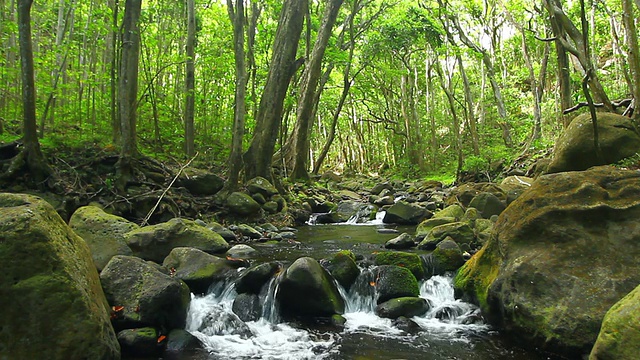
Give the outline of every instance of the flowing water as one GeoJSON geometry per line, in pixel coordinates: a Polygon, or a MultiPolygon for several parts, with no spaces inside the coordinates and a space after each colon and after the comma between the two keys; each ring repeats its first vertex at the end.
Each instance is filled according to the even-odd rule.
{"type": "MultiPolygon", "coordinates": [[[[399,322],[375,316],[375,295],[369,283],[373,281],[371,268],[365,268],[350,290],[340,289],[346,304],[344,329],[320,325],[312,326],[283,322],[279,317],[274,297],[277,290],[277,280],[272,280],[262,295],[262,315],[259,320],[243,322],[232,311],[233,301],[237,295],[234,284],[218,284],[205,296],[192,298],[186,328],[204,343],[209,354],[208,359],[326,359],[332,360],[351,359],[417,359],[542,360],[544,356],[523,350],[507,343],[481,319],[478,309],[473,305],[455,299],[452,284],[452,276],[435,276],[420,284],[420,296],[429,302],[431,308],[425,315],[414,317],[409,321],[399,322]]],[[[383,224],[375,222],[365,226],[351,224],[308,226],[301,228],[298,234],[298,242],[260,245],[253,259],[254,263],[273,260],[290,262],[301,256],[310,256],[320,259],[338,250],[347,249],[364,255],[381,249],[384,242],[398,235],[377,232],[383,224]]]]}

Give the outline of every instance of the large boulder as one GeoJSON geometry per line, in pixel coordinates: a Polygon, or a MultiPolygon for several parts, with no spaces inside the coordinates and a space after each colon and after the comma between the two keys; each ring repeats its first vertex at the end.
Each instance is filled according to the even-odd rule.
{"type": "Polygon", "coordinates": [[[106,298],[115,309],[113,322],[116,327],[121,329],[151,326],[167,329],[184,328],[190,299],[190,290],[183,281],[161,272],[154,266],[137,257],[117,255],[112,258],[100,275],[106,298]]]}
{"type": "Polygon", "coordinates": [[[197,249],[185,247],[180,247],[173,249],[163,262],[163,266],[168,269],[173,276],[184,281],[192,292],[198,294],[204,294],[214,282],[225,280],[231,271],[235,271],[235,269],[228,265],[226,260],[209,254],[197,249]]]}
{"type": "Polygon", "coordinates": [[[568,172],[542,176],[502,213],[487,244],[460,269],[455,280],[456,289],[477,302],[493,324],[531,345],[572,356],[588,353],[596,339],[602,319],[608,309],[640,283],[640,225],[640,172],[618,170],[611,167],[598,167],[582,172],[568,172]]]}
{"type": "Polygon", "coordinates": [[[110,321],[110,309],[100,284],[99,278],[87,244],[68,227],[51,205],[38,197],[27,195],[1,193],[0,198],[0,262],[3,268],[0,282],[0,359],[120,359],[120,348],[110,321]]]}
{"type": "Polygon", "coordinates": [[[383,223],[393,223],[407,225],[416,225],[425,219],[430,218],[433,214],[424,208],[417,205],[408,203],[404,201],[399,201],[389,208],[388,208],[383,219],[383,223]]]}
{"type": "Polygon", "coordinates": [[[143,327],[145,328],[127,329],[121,331],[116,335],[121,346],[123,355],[135,357],[154,357],[158,355],[160,348],[158,342],[158,334],[156,329],[152,327],[143,327]]]}
{"type": "Polygon", "coordinates": [[[592,350],[589,358],[590,360],[623,359],[627,360],[636,359],[640,353],[640,285],[609,309],[605,316],[596,342],[592,350]]]}
{"type": "Polygon", "coordinates": [[[252,216],[258,214],[261,210],[261,205],[249,195],[245,193],[239,192],[233,192],[227,197],[226,202],[227,207],[234,213],[241,216],[252,216]]]}
{"type": "Polygon", "coordinates": [[[98,207],[94,206],[85,206],[76,210],[73,214],[70,220],[69,225],[74,231],[78,235],[85,241],[90,248],[93,260],[98,270],[101,271],[111,258],[116,255],[132,255],[132,251],[128,246],[125,240],[125,234],[140,227],[139,226],[121,217],[109,214],[98,207]]]}
{"type": "Polygon", "coordinates": [[[160,263],[167,257],[173,248],[180,247],[190,247],[198,249],[208,253],[223,253],[230,248],[228,243],[217,233],[193,221],[179,218],[175,218],[165,223],[143,227],[132,231],[126,234],[127,245],[132,249],[135,256],[160,263]]]}
{"type": "Polygon", "coordinates": [[[483,218],[488,219],[495,215],[499,215],[507,207],[498,197],[491,193],[487,192],[482,192],[475,196],[469,204],[470,208],[476,208],[480,214],[483,218]]]}
{"type": "Polygon", "coordinates": [[[598,138],[602,154],[602,159],[598,159],[595,152],[593,137],[593,128],[590,114],[586,113],[578,116],[574,119],[557,141],[552,160],[547,169],[548,174],[566,171],[579,171],[594,166],[614,163],[622,159],[633,155],[640,151],[640,134],[633,124],[632,119],[627,117],[611,113],[598,113],[597,117],[598,127],[598,138]]]}
{"type": "Polygon", "coordinates": [[[383,265],[377,267],[375,271],[376,279],[375,284],[375,288],[377,296],[377,303],[380,304],[394,298],[405,297],[419,297],[419,286],[416,278],[408,268],[392,265],[383,265]]]}
{"type": "Polygon", "coordinates": [[[343,314],[345,305],[332,279],[325,269],[315,259],[308,257],[303,257],[296,260],[285,272],[282,277],[276,297],[280,304],[280,310],[284,316],[321,317],[329,317],[335,314],[343,314]]]}
{"type": "Polygon", "coordinates": [[[451,271],[455,271],[465,263],[461,249],[451,237],[447,237],[437,245],[435,250],[431,253],[434,269],[438,269],[437,273],[451,271]]]}
{"type": "Polygon", "coordinates": [[[259,294],[264,285],[274,277],[278,272],[282,270],[282,266],[280,263],[273,261],[274,262],[265,263],[254,266],[248,269],[240,276],[236,282],[236,291],[241,294],[244,293],[259,294]]]}
{"type": "Polygon", "coordinates": [[[207,171],[193,168],[186,168],[181,174],[178,181],[178,185],[184,187],[193,195],[214,195],[222,189],[224,185],[224,179],[223,179],[217,175],[207,171]]]}

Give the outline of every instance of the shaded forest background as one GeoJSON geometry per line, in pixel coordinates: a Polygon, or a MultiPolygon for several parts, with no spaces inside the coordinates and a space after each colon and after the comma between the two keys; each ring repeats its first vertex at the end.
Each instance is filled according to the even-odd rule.
{"type": "MultiPolygon", "coordinates": [[[[597,104],[610,111],[619,99],[632,99],[637,89],[637,39],[638,1],[512,1],[476,0],[454,1],[359,0],[291,1],[249,0],[243,2],[203,0],[169,1],[146,0],[34,1],[31,11],[37,133],[45,154],[57,154],[69,147],[84,147],[105,154],[123,154],[123,148],[133,144],[133,153],[182,164],[198,153],[197,161],[237,180],[245,160],[244,174],[263,175],[255,166],[265,162],[248,156],[259,134],[275,142],[268,155],[282,177],[302,178],[328,170],[415,178],[432,177],[451,179],[464,172],[487,173],[524,155],[543,157],[572,117],[589,107],[565,115],[562,111],[586,100],[583,82],[597,104]],[[122,62],[130,58],[125,50],[139,34],[137,89],[125,94],[122,62]],[[123,137],[123,98],[137,116],[132,135],[123,137]],[[283,92],[282,106],[260,111],[262,98],[271,99],[274,90],[283,92]],[[136,2],[140,9],[136,28],[126,28],[125,14],[136,2]],[[264,129],[262,117],[275,114],[277,125],[264,129]],[[298,36],[286,51],[277,46],[297,32],[298,36]],[[279,31],[288,12],[291,27],[279,31]],[[290,71],[276,80],[277,68],[290,71]],[[289,60],[278,57],[291,51],[289,60]]],[[[26,0],[0,0],[0,140],[6,143],[22,138],[24,113],[20,53],[18,5],[26,0]]]]}

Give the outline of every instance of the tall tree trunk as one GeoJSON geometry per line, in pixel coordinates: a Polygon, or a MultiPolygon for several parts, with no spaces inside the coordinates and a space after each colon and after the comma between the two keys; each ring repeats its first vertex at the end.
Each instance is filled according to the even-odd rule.
{"type": "Polygon", "coordinates": [[[460,54],[456,54],[456,58],[460,72],[463,82],[465,100],[467,104],[467,111],[466,111],[470,134],[472,141],[472,145],[473,153],[476,157],[480,155],[479,146],[479,142],[474,107],[474,103],[468,78],[465,70],[463,64],[462,59],[460,54]]]}
{"type": "Polygon", "coordinates": [[[121,149],[119,161],[116,165],[118,186],[123,191],[133,175],[132,161],[138,155],[136,139],[138,76],[140,45],[140,37],[138,21],[141,13],[141,0],[126,0],[123,24],[122,49],[119,83],[119,94],[121,129],[121,149]]]}
{"type": "Polygon", "coordinates": [[[436,59],[435,68],[439,78],[441,87],[447,98],[453,121],[452,126],[454,137],[454,149],[456,153],[457,161],[456,178],[459,175],[463,164],[463,155],[460,137],[460,124],[455,104],[456,102],[453,91],[453,86],[451,78],[450,78],[445,81],[445,76],[443,72],[442,67],[438,59],[436,59]]]}
{"type": "Polygon", "coordinates": [[[623,19],[623,23],[626,29],[625,34],[625,38],[628,49],[628,61],[629,67],[633,81],[632,82],[631,92],[634,100],[635,106],[633,117],[636,121],[636,125],[640,123],[640,53],[638,43],[638,36],[635,22],[634,9],[631,0],[622,0],[622,6],[623,10],[622,15],[623,19]]]}
{"type": "Polygon", "coordinates": [[[258,110],[253,138],[248,150],[243,154],[245,174],[245,178],[249,179],[259,176],[271,179],[271,166],[275,144],[282,120],[283,104],[291,78],[297,67],[295,59],[303,24],[304,13],[308,4],[308,0],[286,0],[283,5],[275,37],[269,71],[258,110]]]}
{"type": "Polygon", "coordinates": [[[247,71],[245,63],[244,36],[244,4],[243,0],[236,0],[235,7],[232,0],[227,0],[227,5],[229,16],[233,26],[235,65],[236,76],[235,82],[234,118],[231,151],[228,161],[229,171],[226,187],[230,192],[237,188],[243,163],[242,158],[242,148],[244,133],[246,110],[246,104],[245,100],[247,81],[247,71]]]}
{"type": "Polygon", "coordinates": [[[17,3],[19,43],[20,48],[23,112],[23,140],[24,150],[15,160],[6,175],[11,175],[26,162],[26,166],[38,186],[42,186],[43,183],[52,172],[45,159],[41,151],[38,139],[36,117],[36,95],[32,41],[31,24],[31,7],[34,0],[19,0],[17,3]]]}
{"type": "Polygon", "coordinates": [[[195,152],[195,139],[194,128],[195,106],[195,51],[196,31],[195,8],[195,0],[187,0],[187,34],[186,53],[187,57],[186,62],[186,70],[185,80],[186,86],[186,93],[184,119],[185,127],[185,153],[190,157],[194,156],[195,152]]]}
{"type": "Polygon", "coordinates": [[[309,137],[313,123],[313,115],[315,106],[314,102],[317,98],[316,91],[321,91],[318,86],[321,70],[322,60],[340,8],[344,0],[328,0],[321,25],[307,66],[303,74],[301,86],[301,95],[298,102],[296,117],[297,118],[293,136],[295,147],[295,153],[293,169],[291,175],[291,179],[301,179],[305,180],[309,178],[307,167],[309,155],[310,141],[309,137]]]}
{"type": "Polygon", "coordinates": [[[117,76],[118,52],[118,33],[117,29],[119,6],[119,0],[111,0],[110,3],[113,15],[112,20],[112,29],[109,34],[108,49],[110,78],[109,97],[110,118],[112,127],[112,140],[113,144],[119,144],[121,140],[121,123],[120,123],[117,99],[117,76]]]}

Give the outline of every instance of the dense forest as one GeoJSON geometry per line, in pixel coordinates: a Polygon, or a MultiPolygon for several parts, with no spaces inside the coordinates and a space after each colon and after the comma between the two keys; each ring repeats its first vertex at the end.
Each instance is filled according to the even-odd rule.
{"type": "MultiPolygon", "coordinates": [[[[487,173],[522,156],[543,156],[572,117],[589,109],[588,103],[609,110],[631,113],[640,82],[637,37],[638,1],[483,0],[429,1],[334,0],[160,1],[154,0],[64,1],[0,0],[0,138],[6,145],[20,138],[30,171],[47,175],[47,164],[37,158],[58,153],[65,146],[87,147],[119,155],[118,177],[131,173],[131,159],[142,155],[184,163],[198,154],[198,161],[214,167],[228,178],[228,186],[235,187],[238,180],[261,175],[270,178],[273,164],[281,178],[304,179],[329,169],[337,172],[386,173],[402,177],[435,177],[451,179],[462,172],[487,173]]],[[[3,176],[10,176],[16,168],[10,167],[3,176]]]]}

